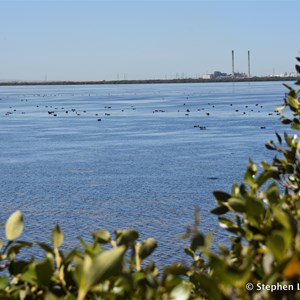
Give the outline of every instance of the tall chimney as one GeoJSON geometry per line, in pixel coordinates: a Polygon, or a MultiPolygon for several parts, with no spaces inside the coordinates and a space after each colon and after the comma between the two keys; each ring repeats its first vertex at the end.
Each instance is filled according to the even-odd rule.
{"type": "Polygon", "coordinates": [[[232,76],[234,77],[235,76],[234,73],[234,50],[232,50],[232,76]]]}
{"type": "Polygon", "coordinates": [[[250,68],[250,52],[248,49],[248,77],[251,77],[250,68]]]}

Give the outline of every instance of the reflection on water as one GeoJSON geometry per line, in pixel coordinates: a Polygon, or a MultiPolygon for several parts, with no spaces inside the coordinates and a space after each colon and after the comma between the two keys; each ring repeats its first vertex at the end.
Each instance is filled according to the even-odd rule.
{"type": "Polygon", "coordinates": [[[249,83],[130,85],[64,86],[1,87],[0,104],[0,125],[1,147],[0,167],[1,181],[0,198],[2,202],[1,223],[16,209],[21,209],[25,215],[25,238],[49,240],[54,224],[59,223],[64,231],[67,245],[76,243],[76,236],[89,233],[97,229],[138,228],[143,239],[152,236],[158,239],[159,247],[154,256],[157,261],[169,262],[184,258],[183,245],[188,242],[178,240],[177,236],[193,221],[193,212],[195,205],[200,207],[202,218],[202,229],[215,231],[218,241],[223,242],[224,234],[218,226],[216,217],[209,213],[215,204],[212,194],[214,190],[230,190],[233,181],[240,181],[249,157],[258,162],[273,155],[264,149],[264,142],[272,137],[275,130],[281,131],[281,127],[274,109],[275,105],[281,104],[285,91],[281,84],[277,83],[249,83]]]}

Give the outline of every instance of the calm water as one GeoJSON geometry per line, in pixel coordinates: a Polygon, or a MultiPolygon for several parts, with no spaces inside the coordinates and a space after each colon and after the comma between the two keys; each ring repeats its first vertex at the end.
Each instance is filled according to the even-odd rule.
{"type": "Polygon", "coordinates": [[[217,241],[221,241],[224,234],[217,224],[217,218],[208,212],[216,206],[212,191],[217,190],[230,191],[232,182],[241,180],[249,158],[257,162],[272,157],[273,153],[264,149],[264,142],[274,137],[274,130],[283,131],[274,110],[275,106],[281,104],[286,90],[281,83],[244,83],[131,85],[59,86],[0,87],[0,141],[1,145],[0,168],[1,185],[0,192],[1,205],[0,222],[4,223],[9,214],[19,208],[24,212],[26,225],[23,238],[50,240],[51,230],[56,223],[60,224],[65,234],[66,245],[78,244],[76,237],[104,227],[112,232],[118,228],[138,228],[142,238],[156,237],[160,245],[153,258],[160,263],[183,259],[183,246],[188,242],[179,240],[177,236],[184,231],[184,227],[192,223],[194,207],[199,206],[201,210],[202,228],[206,233],[209,229],[215,232],[217,241]]]}

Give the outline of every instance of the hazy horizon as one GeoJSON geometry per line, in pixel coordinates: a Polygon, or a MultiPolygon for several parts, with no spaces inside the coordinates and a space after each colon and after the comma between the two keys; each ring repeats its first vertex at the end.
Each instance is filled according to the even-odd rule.
{"type": "Polygon", "coordinates": [[[152,79],[156,78],[165,79],[187,77],[193,78],[216,71],[231,73],[231,51],[235,50],[235,72],[247,72],[247,51],[251,51],[251,74],[261,76],[294,72],[295,58],[299,54],[300,44],[298,38],[299,19],[298,14],[300,3],[295,1],[152,1],[27,1],[0,1],[0,40],[1,44],[0,69],[0,80],[49,81],[117,80],[152,79]]]}

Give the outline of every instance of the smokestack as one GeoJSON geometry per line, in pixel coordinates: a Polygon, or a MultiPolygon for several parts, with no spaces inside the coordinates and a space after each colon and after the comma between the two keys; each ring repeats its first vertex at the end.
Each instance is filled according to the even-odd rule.
{"type": "Polygon", "coordinates": [[[232,76],[234,77],[235,76],[234,73],[234,50],[232,50],[232,76]]]}
{"type": "Polygon", "coordinates": [[[251,77],[250,68],[250,52],[248,49],[248,77],[251,77]]]}

